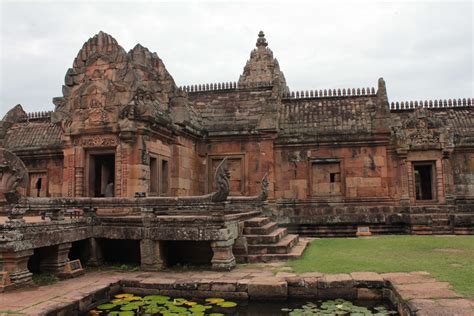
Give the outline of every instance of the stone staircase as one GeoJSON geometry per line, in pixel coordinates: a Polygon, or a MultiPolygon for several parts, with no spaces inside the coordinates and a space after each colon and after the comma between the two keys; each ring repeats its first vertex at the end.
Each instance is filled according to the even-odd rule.
{"type": "Polygon", "coordinates": [[[432,221],[432,228],[433,234],[439,235],[443,235],[454,234],[453,229],[450,224],[449,214],[433,214],[431,215],[432,221]]]}
{"type": "Polygon", "coordinates": [[[411,228],[412,233],[419,235],[444,235],[455,234],[454,230],[453,223],[451,223],[449,210],[445,207],[438,206],[436,207],[424,207],[421,213],[416,214],[418,218],[425,219],[426,224],[420,224],[412,225],[411,228]]]}
{"type": "Polygon", "coordinates": [[[255,217],[244,221],[243,236],[246,241],[246,252],[234,252],[237,262],[242,263],[251,263],[266,262],[282,260],[286,260],[292,258],[297,258],[301,256],[309,241],[306,239],[300,239],[298,235],[292,234],[288,234],[287,228],[280,228],[277,223],[272,221],[269,217],[255,217]]]}

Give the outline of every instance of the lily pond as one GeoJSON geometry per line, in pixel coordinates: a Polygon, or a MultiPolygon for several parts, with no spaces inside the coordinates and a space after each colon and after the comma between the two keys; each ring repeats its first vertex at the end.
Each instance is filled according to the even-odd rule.
{"type": "Polygon", "coordinates": [[[294,300],[284,301],[229,301],[222,298],[191,299],[181,298],[173,298],[161,295],[140,296],[126,293],[128,294],[118,294],[109,302],[98,306],[89,312],[89,316],[100,316],[104,315],[119,316],[144,315],[183,316],[221,316],[225,315],[240,316],[262,315],[299,316],[332,315],[347,315],[356,316],[375,315],[379,316],[398,315],[398,313],[385,304],[378,302],[366,301],[352,302],[341,299],[311,302],[294,300]]]}

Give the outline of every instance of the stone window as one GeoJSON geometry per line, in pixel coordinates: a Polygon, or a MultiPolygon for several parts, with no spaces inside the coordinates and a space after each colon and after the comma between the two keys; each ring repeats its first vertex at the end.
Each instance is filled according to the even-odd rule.
{"type": "Polygon", "coordinates": [[[150,193],[158,193],[158,186],[159,180],[158,169],[157,162],[158,164],[158,159],[154,157],[150,157],[150,193]]]}
{"type": "Polygon", "coordinates": [[[227,167],[230,174],[230,195],[245,195],[245,178],[244,159],[244,155],[230,155],[228,156],[214,156],[210,157],[210,160],[208,176],[208,188],[210,193],[218,189],[215,186],[214,175],[217,167],[221,162],[224,157],[227,157],[227,167]]]}
{"type": "Polygon", "coordinates": [[[316,161],[312,163],[311,173],[312,195],[337,195],[341,194],[341,170],[339,161],[329,160],[322,160],[320,161],[316,161]]]}
{"type": "Polygon", "coordinates": [[[420,201],[427,200],[435,200],[435,183],[434,179],[435,175],[435,167],[433,162],[418,162],[413,164],[414,184],[415,198],[420,201]]]}
{"type": "Polygon", "coordinates": [[[167,195],[169,190],[169,164],[167,160],[163,159],[161,159],[161,177],[160,184],[161,182],[161,187],[160,191],[161,195],[167,195]]]}
{"type": "Polygon", "coordinates": [[[48,195],[47,184],[47,173],[45,172],[30,172],[29,175],[29,179],[28,196],[35,197],[47,197],[48,195]]]}
{"type": "Polygon", "coordinates": [[[155,195],[160,195],[164,196],[169,194],[169,161],[161,157],[160,158],[154,157],[150,157],[150,194],[155,195]]]}

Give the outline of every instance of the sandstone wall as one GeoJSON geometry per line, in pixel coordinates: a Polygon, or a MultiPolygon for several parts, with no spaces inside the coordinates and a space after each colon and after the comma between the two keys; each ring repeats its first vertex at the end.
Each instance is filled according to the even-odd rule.
{"type": "Polygon", "coordinates": [[[231,178],[231,195],[256,195],[260,193],[261,187],[260,183],[265,173],[269,172],[270,182],[270,194],[272,197],[273,187],[274,160],[273,155],[273,139],[259,139],[249,140],[241,139],[239,140],[217,141],[212,141],[206,144],[201,144],[199,150],[204,160],[207,176],[206,183],[207,192],[211,191],[212,180],[214,170],[213,170],[224,157],[228,157],[228,165],[231,178]]]}
{"type": "Polygon", "coordinates": [[[389,189],[393,180],[396,176],[393,171],[388,169],[387,151],[385,146],[335,147],[314,147],[295,148],[280,148],[275,150],[275,165],[279,167],[275,168],[275,198],[292,199],[299,199],[316,198],[333,200],[337,201],[361,198],[386,198],[390,196],[389,189]],[[334,173],[334,179],[325,181],[322,173],[334,173]],[[333,192],[329,187],[333,185],[333,192]]]}
{"type": "Polygon", "coordinates": [[[453,173],[454,191],[455,195],[469,197],[474,199],[474,153],[470,152],[459,152],[454,154],[451,162],[453,167],[453,173]]]}
{"type": "Polygon", "coordinates": [[[58,197],[62,196],[63,158],[58,156],[54,157],[50,157],[41,159],[25,158],[22,159],[29,172],[29,186],[26,192],[22,192],[28,196],[53,197],[58,197]],[[41,183],[38,196],[38,186],[39,188],[38,180],[41,183]]]}

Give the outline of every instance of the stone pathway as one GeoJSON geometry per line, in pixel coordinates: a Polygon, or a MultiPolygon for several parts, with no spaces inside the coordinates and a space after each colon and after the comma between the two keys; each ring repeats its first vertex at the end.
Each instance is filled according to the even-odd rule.
{"type": "Polygon", "coordinates": [[[465,298],[454,292],[446,282],[439,282],[425,272],[376,274],[372,272],[361,273],[326,275],[315,273],[296,274],[279,269],[277,265],[268,264],[256,268],[242,267],[229,272],[200,271],[178,272],[148,272],[94,271],[78,278],[61,281],[52,285],[0,293],[0,315],[43,315],[74,302],[85,301],[81,304],[90,304],[91,300],[98,300],[98,293],[104,294],[104,288],[112,287],[128,289],[160,289],[161,294],[181,295],[185,293],[206,297],[211,294],[244,299],[263,299],[271,297],[285,299],[289,296],[296,297],[305,297],[314,296],[332,298],[342,293],[344,297],[363,298],[376,298],[381,295],[383,287],[399,296],[416,315],[474,315],[474,300],[465,298]],[[281,270],[275,274],[272,270],[281,270]]]}

